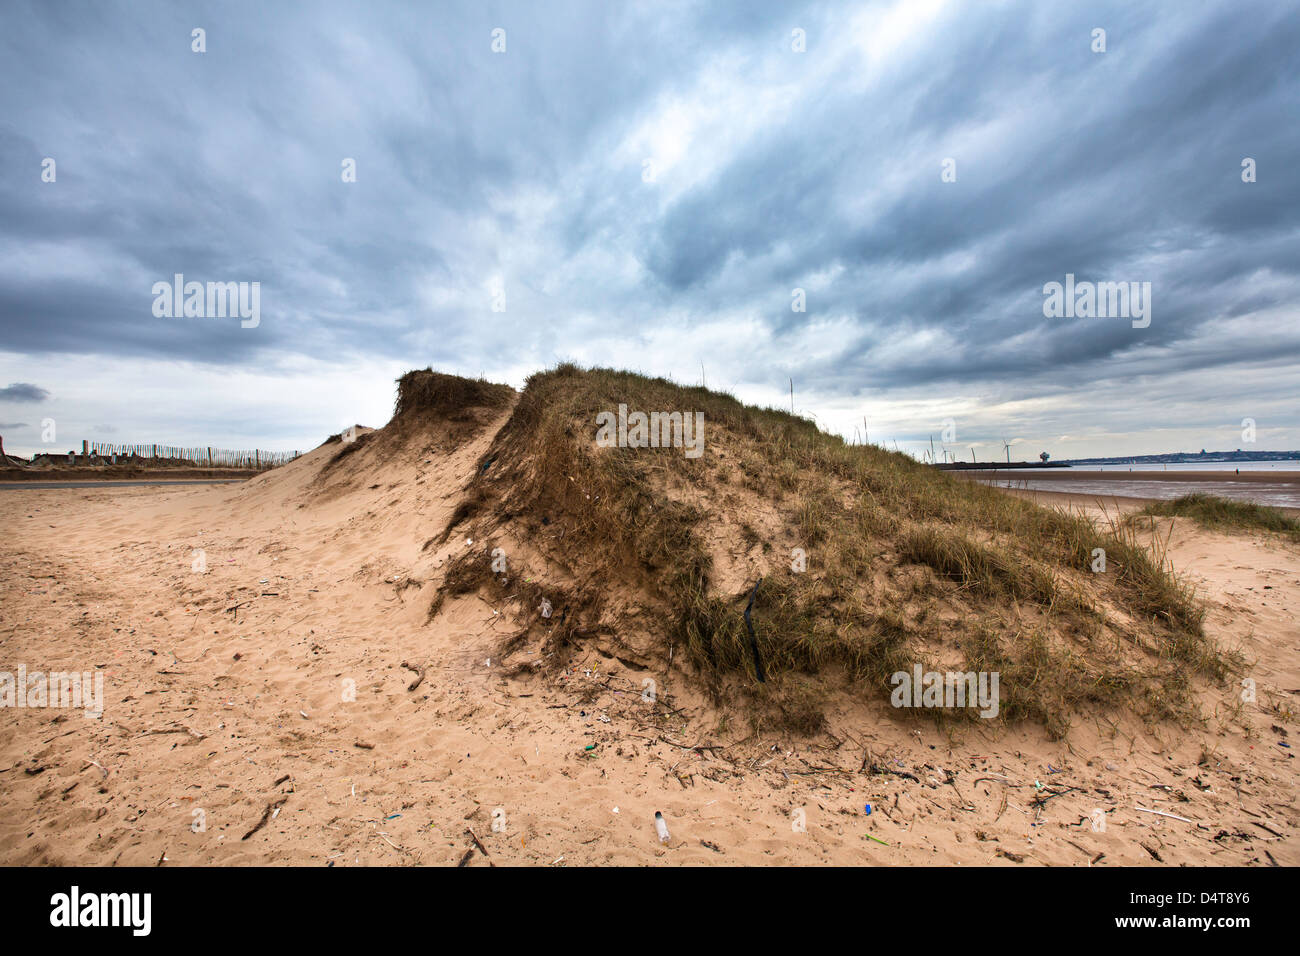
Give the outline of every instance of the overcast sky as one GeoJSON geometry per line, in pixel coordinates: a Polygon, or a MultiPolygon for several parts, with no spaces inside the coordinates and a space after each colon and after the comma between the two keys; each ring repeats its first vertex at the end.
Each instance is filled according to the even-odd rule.
{"type": "Polygon", "coordinates": [[[1283,2],[1045,3],[891,0],[879,3],[271,3],[5,2],[0,13],[0,427],[7,451],[40,451],[43,419],[55,420],[59,451],[87,440],[287,449],[312,447],[346,423],[381,424],[390,416],[396,375],[422,366],[520,384],[529,372],[564,360],[629,368],[729,390],[746,401],[787,406],[793,377],[796,409],[851,439],[866,416],[871,439],[918,451],[951,420],[959,457],[1050,452],[1055,458],[1241,447],[1300,449],[1300,4],[1283,2]],[[156,317],[153,286],[179,273],[188,281],[260,282],[260,324],[246,329],[237,318],[156,317]],[[1150,326],[1121,317],[1045,317],[1045,283],[1077,281],[1151,283],[1150,326]],[[1242,419],[1257,421],[1256,445],[1242,442],[1242,419]]]}

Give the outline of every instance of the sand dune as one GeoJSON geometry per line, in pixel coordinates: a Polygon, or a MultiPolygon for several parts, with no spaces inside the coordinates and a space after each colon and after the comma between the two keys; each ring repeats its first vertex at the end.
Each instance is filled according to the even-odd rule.
{"type": "Polygon", "coordinates": [[[884,702],[834,696],[825,730],[809,738],[751,731],[693,682],[682,659],[649,664],[631,634],[626,656],[595,641],[555,669],[530,666],[527,647],[501,666],[502,639],[529,624],[516,605],[471,592],[443,595],[447,568],[480,543],[447,530],[514,404],[468,407],[455,419],[328,443],[288,465],[237,486],[34,490],[0,496],[7,532],[0,554],[0,670],[103,670],[106,706],[99,720],[71,710],[11,709],[0,714],[0,861],[7,864],[200,865],[280,864],[361,865],[850,864],[1143,865],[1300,863],[1293,713],[1300,687],[1300,552],[1270,539],[1212,534],[1179,524],[1171,530],[1170,557],[1199,584],[1210,609],[1206,632],[1245,652],[1259,702],[1236,707],[1232,692],[1201,690],[1201,726],[1153,725],[1123,713],[1092,716],[1057,742],[1031,722],[1007,728],[903,719],[884,702]],[[652,822],[662,810],[672,837],[661,845],[652,822]],[[645,680],[655,681],[657,702],[644,700],[645,680]]]}

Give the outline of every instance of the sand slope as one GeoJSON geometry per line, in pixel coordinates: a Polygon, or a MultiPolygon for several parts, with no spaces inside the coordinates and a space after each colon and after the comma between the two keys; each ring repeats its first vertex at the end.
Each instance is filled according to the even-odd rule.
{"type": "Polygon", "coordinates": [[[94,721],[73,710],[0,710],[0,862],[11,864],[709,864],[1300,864],[1296,773],[1293,712],[1300,686],[1300,552],[1271,541],[1174,528],[1174,562],[1200,582],[1212,607],[1206,630],[1247,653],[1259,702],[1240,706],[1231,692],[1206,692],[1204,728],[1150,727],[1119,717],[1078,723],[1066,742],[1051,743],[1036,725],[995,733],[969,724],[945,734],[928,721],[901,719],[885,705],[841,703],[823,735],[809,741],[749,735],[745,726],[725,725],[679,670],[654,671],[592,651],[564,673],[505,675],[491,655],[517,623],[476,595],[451,599],[430,623],[427,615],[446,562],[472,543],[454,536],[434,546],[508,410],[480,410],[453,430],[407,430],[382,446],[364,439],[344,456],[336,442],[238,487],[12,491],[0,497],[7,532],[0,550],[0,668],[104,670],[105,715],[94,721]],[[655,839],[652,817],[662,810],[673,835],[666,847],[655,839]],[[658,685],[658,705],[641,699],[647,677],[658,685]],[[204,550],[206,573],[193,571],[196,548],[204,550]]]}

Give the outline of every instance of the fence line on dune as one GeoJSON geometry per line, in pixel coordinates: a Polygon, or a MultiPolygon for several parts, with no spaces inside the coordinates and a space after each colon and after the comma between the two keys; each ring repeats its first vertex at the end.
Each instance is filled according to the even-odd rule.
{"type": "Polygon", "coordinates": [[[266,469],[285,464],[301,455],[301,451],[283,452],[274,452],[263,450],[235,450],[215,448],[207,446],[183,447],[155,444],[126,444],[93,442],[88,444],[88,452],[101,458],[132,459],[161,459],[187,462],[198,467],[218,467],[266,469]]]}

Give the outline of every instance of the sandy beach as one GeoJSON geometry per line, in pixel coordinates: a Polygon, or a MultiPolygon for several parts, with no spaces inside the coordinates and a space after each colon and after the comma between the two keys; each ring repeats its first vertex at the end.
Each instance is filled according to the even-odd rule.
{"type": "MultiPolygon", "coordinates": [[[[6,536],[0,551],[0,669],[97,671],[104,675],[103,717],[56,709],[8,709],[0,722],[0,858],[4,864],[211,865],[953,864],[1106,866],[1300,863],[1294,715],[1300,685],[1300,549],[1260,535],[1222,535],[1161,521],[1175,567],[1197,584],[1210,609],[1206,632],[1247,655],[1258,702],[1240,705],[1233,690],[1204,690],[1198,726],[1151,726],[1115,713],[1078,720],[1065,741],[1051,741],[1036,724],[996,731],[901,718],[884,703],[837,703],[824,732],[806,740],[730,727],[678,668],[650,671],[634,663],[590,652],[560,674],[503,670],[493,656],[510,613],[473,594],[456,598],[430,623],[437,570],[470,545],[461,537],[427,549],[430,534],[448,523],[458,490],[488,446],[490,427],[455,450],[358,472],[325,495],[319,479],[337,444],[240,485],[37,489],[0,493],[6,536]],[[641,693],[646,678],[656,681],[664,706],[653,720],[641,693]],[[656,840],[654,812],[663,812],[672,840],[656,840]]],[[[1047,503],[1097,511],[1096,501],[1052,496],[1047,503]]]]}
{"type": "MultiPolygon", "coordinates": [[[[295,946],[369,947],[418,915],[492,913],[501,897],[453,870],[476,867],[530,882],[511,908],[610,915],[609,878],[761,881],[750,932],[770,936],[771,900],[799,903],[843,897],[846,869],[896,867],[855,896],[878,938],[953,934],[937,908],[973,913],[1006,949],[1205,936],[1230,945],[1288,923],[1286,875],[1300,864],[1300,215],[1297,190],[1300,4],[967,2],[657,3],[143,3],[9,4],[1,62],[0,466],[0,865],[17,877],[0,916],[21,940],[110,939],[239,948],[287,923],[295,946]]],[[[688,905],[655,885],[629,896],[658,936],[713,932],[716,907],[688,905]]]]}

